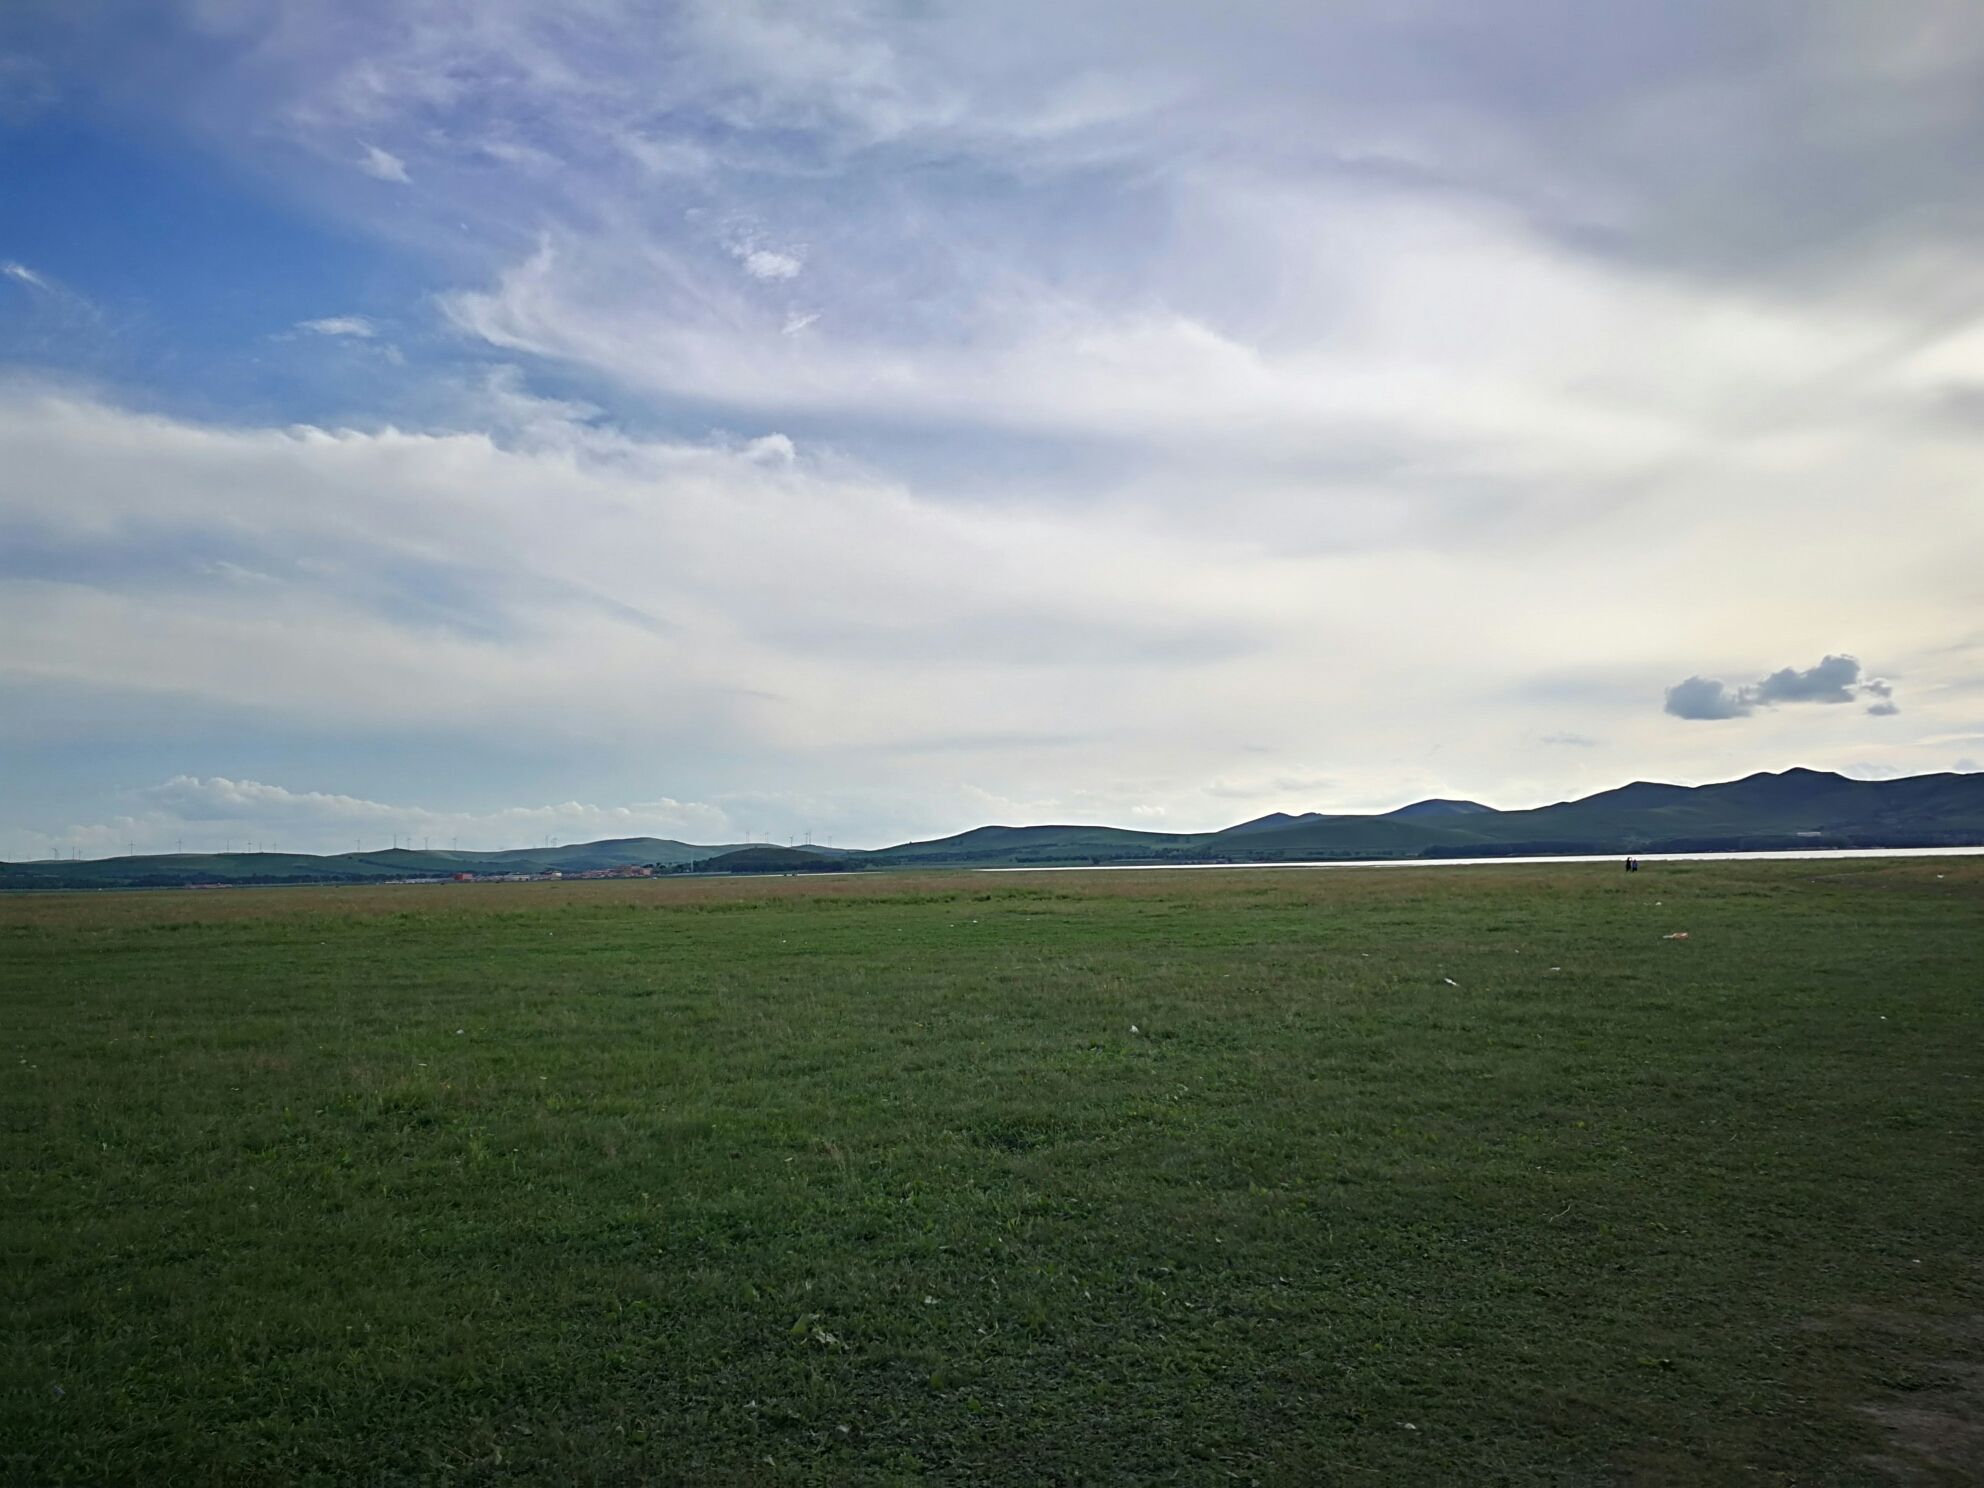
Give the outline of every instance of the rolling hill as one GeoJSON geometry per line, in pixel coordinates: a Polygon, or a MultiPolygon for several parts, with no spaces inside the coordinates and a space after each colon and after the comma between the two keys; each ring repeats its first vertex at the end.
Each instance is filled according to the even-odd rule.
{"type": "Polygon", "coordinates": [[[491,852],[395,849],[320,856],[288,853],[162,854],[77,861],[60,859],[0,864],[0,889],[45,888],[167,887],[206,884],[340,883],[447,877],[464,872],[482,876],[579,872],[642,865],[674,868],[739,850],[746,844],[702,846],[646,837],[491,852]]]}
{"type": "Polygon", "coordinates": [[[844,871],[849,865],[845,854],[831,853],[824,849],[783,847],[770,844],[756,844],[716,856],[699,863],[700,870],[712,873],[795,873],[844,871]]]}
{"type": "Polygon", "coordinates": [[[1433,799],[1377,815],[1269,814],[1214,833],[1163,833],[1093,825],[985,826],[946,837],[869,851],[812,847],[802,851],[761,844],[693,845],[667,839],[637,838],[491,853],[396,850],[317,857],[301,854],[144,855],[84,861],[0,862],[0,889],[125,888],[220,884],[317,883],[589,871],[647,864],[663,871],[793,871],[828,866],[906,868],[1253,862],[1552,854],[1984,845],[1984,774],[1938,774],[1872,782],[1798,768],[1696,787],[1639,781],[1577,800],[1505,812],[1470,801],[1433,799]]]}
{"type": "Polygon", "coordinates": [[[1383,815],[1389,819],[1406,820],[1433,817],[1490,813],[1495,809],[1474,801],[1433,798],[1409,804],[1383,815]]]}

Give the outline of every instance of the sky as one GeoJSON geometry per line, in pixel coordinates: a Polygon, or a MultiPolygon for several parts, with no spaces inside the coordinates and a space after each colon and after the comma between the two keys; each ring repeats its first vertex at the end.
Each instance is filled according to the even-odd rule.
{"type": "Polygon", "coordinates": [[[332,852],[414,839],[486,849],[633,835],[876,846],[998,822],[1084,821],[1188,832],[1281,811],[1381,811],[1429,795],[1529,807],[1645,778],[1692,784],[1800,765],[1872,778],[1980,768],[1984,735],[1984,13],[1970,0],[1745,0],[1294,3],[519,0],[14,0],[0,9],[0,859],[262,846],[332,852]]]}

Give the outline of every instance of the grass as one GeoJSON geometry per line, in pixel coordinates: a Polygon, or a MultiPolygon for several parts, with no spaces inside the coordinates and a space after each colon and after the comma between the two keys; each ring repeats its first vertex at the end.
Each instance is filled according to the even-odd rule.
{"type": "Polygon", "coordinates": [[[23,897],[0,904],[6,1253],[21,1261],[0,1450],[29,1483],[394,1481],[1552,1483],[1971,1481],[1983,1307],[1984,862],[1938,861],[1403,870],[502,885],[23,897]]]}

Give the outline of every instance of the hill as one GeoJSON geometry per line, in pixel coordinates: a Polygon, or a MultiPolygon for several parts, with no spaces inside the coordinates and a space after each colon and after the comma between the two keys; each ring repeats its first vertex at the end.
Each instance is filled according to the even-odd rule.
{"type": "Polygon", "coordinates": [[[1390,819],[1414,819],[1430,817],[1492,813],[1495,809],[1474,801],[1433,798],[1409,804],[1382,815],[1390,819]]]}
{"type": "Polygon", "coordinates": [[[829,855],[822,851],[758,844],[721,854],[700,863],[697,871],[715,873],[779,873],[844,871],[850,866],[842,855],[829,855]]]}
{"type": "Polygon", "coordinates": [[[647,865],[670,868],[737,850],[742,844],[699,846],[668,839],[641,837],[559,846],[485,852],[396,849],[319,856],[287,853],[160,854],[76,861],[59,859],[0,864],[0,889],[179,887],[210,884],[258,885],[380,881],[447,878],[465,872],[481,877],[569,873],[647,865]]]}
{"type": "Polygon", "coordinates": [[[918,866],[1094,863],[1147,860],[1154,854],[1187,846],[1199,840],[1191,835],[1154,833],[1100,826],[1050,825],[1026,827],[986,826],[942,839],[904,844],[861,855],[878,866],[918,866]]]}
{"type": "Polygon", "coordinates": [[[1277,831],[1323,819],[1320,813],[1312,812],[1296,815],[1280,812],[1275,812],[1225,829],[1217,835],[1228,838],[1277,831]]]}

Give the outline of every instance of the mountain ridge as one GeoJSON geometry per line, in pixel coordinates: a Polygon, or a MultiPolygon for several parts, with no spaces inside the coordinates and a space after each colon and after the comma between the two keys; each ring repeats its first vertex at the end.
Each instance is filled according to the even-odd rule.
{"type": "Polygon", "coordinates": [[[952,835],[869,850],[817,847],[750,853],[769,844],[697,845],[661,838],[635,838],[488,853],[396,849],[339,854],[160,854],[98,859],[0,863],[0,890],[381,881],[455,876],[504,877],[652,869],[659,873],[695,871],[733,854],[752,854],[727,866],[739,870],[804,869],[816,859],[852,869],[1220,863],[1678,851],[1754,851],[1806,847],[1984,846],[1984,774],[1940,773],[1878,781],[1795,767],[1696,786],[1640,781],[1540,807],[1501,811],[1470,801],[1434,798],[1375,815],[1274,812],[1215,832],[1177,833],[1085,824],[985,825],[952,835]]]}

